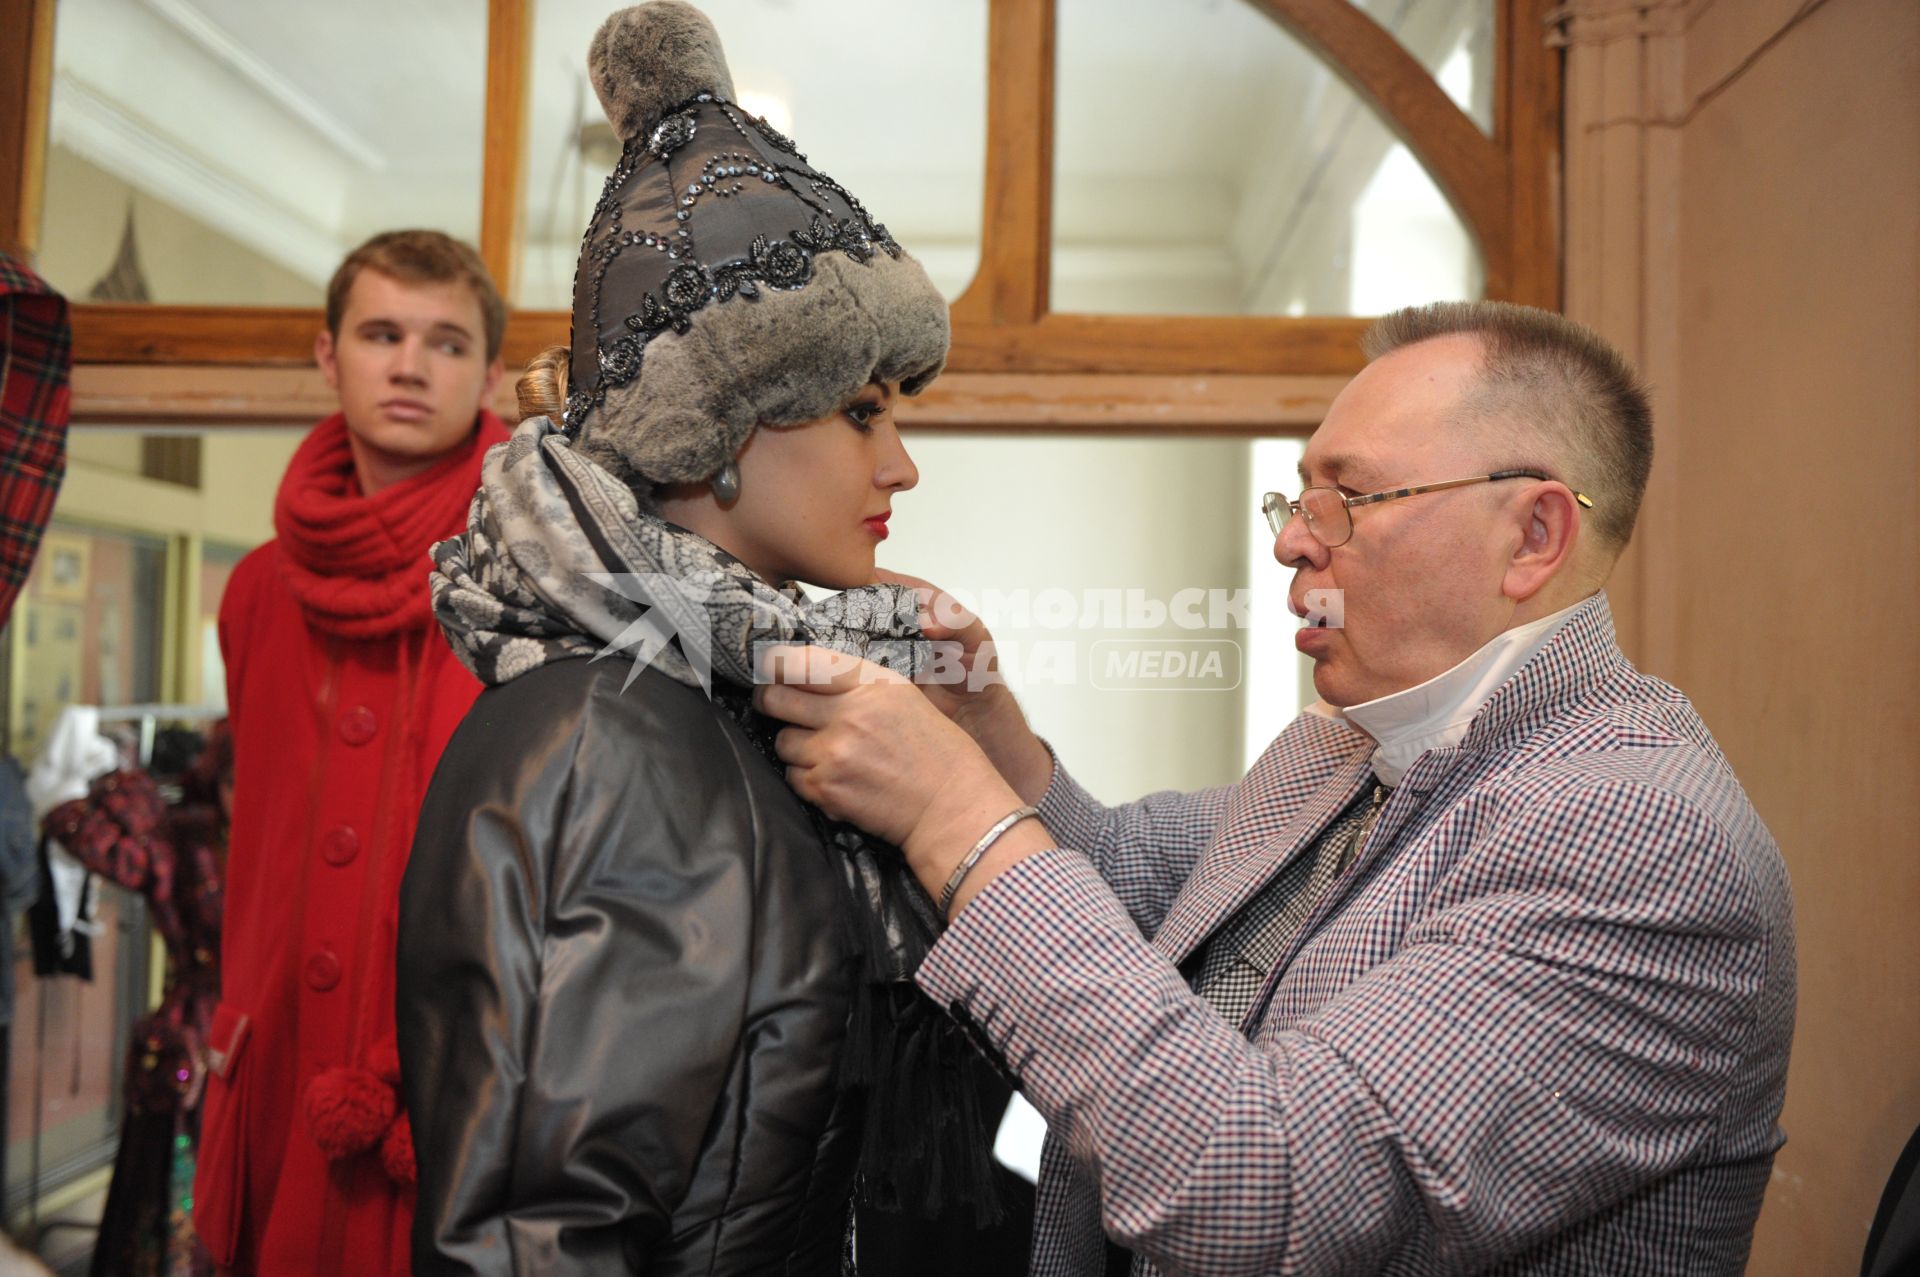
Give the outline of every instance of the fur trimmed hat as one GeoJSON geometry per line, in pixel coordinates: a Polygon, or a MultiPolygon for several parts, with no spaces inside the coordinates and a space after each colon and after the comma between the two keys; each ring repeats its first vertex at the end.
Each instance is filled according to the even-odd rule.
{"type": "Polygon", "coordinates": [[[701,482],[719,471],[758,426],[796,425],[832,414],[877,376],[914,395],[941,371],[949,341],[947,304],[919,266],[846,188],[811,167],[790,140],[734,103],[732,82],[718,37],[704,13],[680,0],[653,0],[612,14],[595,36],[589,55],[590,78],[624,149],[587,227],[575,280],[566,429],[580,452],[629,482],[701,482]]]}

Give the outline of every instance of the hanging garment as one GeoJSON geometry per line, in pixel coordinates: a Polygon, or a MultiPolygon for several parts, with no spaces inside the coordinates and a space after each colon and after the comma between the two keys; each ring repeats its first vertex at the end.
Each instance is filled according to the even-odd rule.
{"type": "Polygon", "coordinates": [[[39,842],[39,897],[28,915],[36,975],[72,974],[88,980],[92,979],[91,942],[98,894],[87,870],[54,838],[44,834],[44,817],[60,804],[87,796],[91,782],[120,764],[118,747],[100,732],[100,711],[94,706],[69,705],[59,713],[27,778],[26,790],[35,819],[42,821],[43,834],[39,842]]]}
{"type": "MultiPolygon", "coordinates": [[[[205,1277],[213,1267],[196,1240],[190,1217],[192,1181],[206,1068],[206,1043],[217,998],[221,895],[217,857],[225,823],[217,805],[219,766],[189,779],[181,803],[168,807],[147,772],[118,770],[94,782],[87,797],[66,802],[47,815],[45,827],[89,870],[144,898],[167,957],[161,1004],[133,1024],[124,1072],[126,1114],[92,1265],[94,1277],[205,1277]]],[[[222,749],[218,732],[209,750],[217,756],[222,749]]]]}

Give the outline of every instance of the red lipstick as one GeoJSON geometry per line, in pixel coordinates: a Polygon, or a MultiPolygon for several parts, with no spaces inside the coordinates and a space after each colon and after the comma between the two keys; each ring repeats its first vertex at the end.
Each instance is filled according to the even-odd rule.
{"type": "Polygon", "coordinates": [[[879,540],[884,540],[889,536],[888,521],[890,517],[890,512],[866,518],[863,523],[867,530],[879,540]]]}

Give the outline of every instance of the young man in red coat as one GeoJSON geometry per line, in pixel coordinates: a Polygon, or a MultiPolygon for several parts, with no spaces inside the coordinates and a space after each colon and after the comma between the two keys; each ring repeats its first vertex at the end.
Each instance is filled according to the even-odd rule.
{"type": "Polygon", "coordinates": [[[396,897],[421,799],[444,743],[479,691],[430,620],[428,548],[463,529],[485,450],[509,433],[484,404],[500,378],[505,306],[472,249],[433,231],[381,234],[350,254],[334,277],[315,355],[342,407],[307,435],[282,481],[275,506],[276,539],[251,552],[234,570],[219,612],[236,761],[220,1002],[209,1044],[210,1077],[195,1191],[195,1224],[217,1266],[240,1277],[380,1277],[407,1273],[413,1175],[411,1135],[397,1099],[393,1014],[396,897]]]}

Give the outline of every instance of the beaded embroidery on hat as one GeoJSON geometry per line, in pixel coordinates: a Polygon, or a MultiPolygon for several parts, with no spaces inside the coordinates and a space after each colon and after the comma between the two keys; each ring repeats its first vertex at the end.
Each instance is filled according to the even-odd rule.
{"type": "Polygon", "coordinates": [[[663,333],[686,334],[696,314],[710,305],[758,300],[762,289],[799,290],[812,281],[817,255],[834,251],[865,265],[880,251],[897,260],[902,248],[850,191],[812,167],[789,138],[720,95],[704,92],[671,110],[647,133],[630,138],[606,183],[587,229],[574,282],[572,386],[562,420],[571,439],[612,390],[639,377],[648,344],[663,333]]]}

